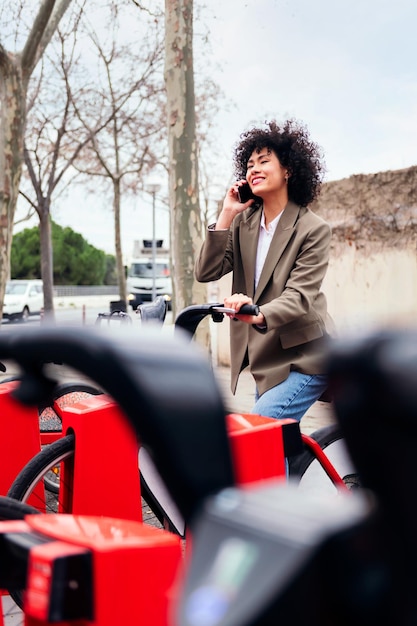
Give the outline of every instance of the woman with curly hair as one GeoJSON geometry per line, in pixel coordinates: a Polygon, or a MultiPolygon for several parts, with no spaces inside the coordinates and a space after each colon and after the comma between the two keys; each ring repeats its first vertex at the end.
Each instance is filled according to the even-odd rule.
{"type": "Polygon", "coordinates": [[[304,126],[291,119],[279,126],[274,120],[260,128],[253,128],[242,134],[234,152],[234,163],[237,180],[227,192],[217,223],[210,226],[195,267],[195,278],[202,283],[216,280],[233,271],[232,295],[224,299],[224,305],[237,311],[231,324],[231,389],[235,393],[240,372],[248,365],[255,380],[255,403],[252,412],[271,417],[301,419],[307,410],[325,391],[327,384],[322,361],[324,342],[333,325],[327,313],[326,299],[320,288],[328,266],[331,231],[329,225],[307,207],[318,196],[324,171],[319,147],[311,141],[304,126]],[[246,303],[259,305],[259,314],[255,316],[238,314],[240,307],[246,303]],[[239,197],[245,188],[253,194],[249,200],[241,202],[239,197]]]}

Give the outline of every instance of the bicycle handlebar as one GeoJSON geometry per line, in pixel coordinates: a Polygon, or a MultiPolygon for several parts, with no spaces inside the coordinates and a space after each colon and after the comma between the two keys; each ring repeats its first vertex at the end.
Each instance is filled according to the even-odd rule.
{"type": "MultiPolygon", "coordinates": [[[[175,329],[181,328],[193,336],[200,322],[206,317],[210,315],[215,323],[223,321],[225,314],[237,314],[234,309],[225,307],[222,303],[208,303],[206,304],[188,306],[180,312],[175,322],[175,329]]],[[[252,315],[255,316],[259,314],[259,306],[254,304],[244,304],[240,309],[238,314],[252,315]]]]}
{"type": "Polygon", "coordinates": [[[259,314],[259,306],[254,304],[244,304],[237,313],[234,309],[220,305],[215,306],[211,305],[214,311],[221,313],[228,314],[250,315],[255,316],[259,314]]]}

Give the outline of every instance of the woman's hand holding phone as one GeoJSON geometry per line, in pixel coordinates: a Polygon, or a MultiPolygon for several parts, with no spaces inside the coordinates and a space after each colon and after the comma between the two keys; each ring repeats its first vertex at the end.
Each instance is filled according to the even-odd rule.
{"type": "Polygon", "coordinates": [[[215,229],[218,230],[227,230],[230,226],[235,216],[246,210],[253,202],[253,197],[248,184],[245,180],[240,180],[235,183],[228,191],[223,202],[222,210],[218,218],[215,229]],[[246,187],[250,194],[247,199],[243,201],[245,191],[242,189],[246,187]]]}
{"type": "Polygon", "coordinates": [[[239,202],[243,204],[244,203],[248,202],[250,200],[255,198],[255,197],[250,188],[249,184],[246,181],[245,183],[239,186],[237,191],[239,202]]]}

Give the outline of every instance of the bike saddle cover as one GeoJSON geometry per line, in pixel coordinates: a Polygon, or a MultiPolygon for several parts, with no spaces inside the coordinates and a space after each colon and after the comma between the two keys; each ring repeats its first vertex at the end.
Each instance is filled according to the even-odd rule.
{"type": "Polygon", "coordinates": [[[146,323],[151,322],[156,323],[163,324],[166,316],[167,306],[167,302],[164,296],[158,296],[151,302],[142,304],[138,306],[137,311],[141,318],[142,323],[146,323]]]}
{"type": "Polygon", "coordinates": [[[112,333],[99,327],[44,327],[18,334],[0,333],[0,359],[11,359],[17,362],[23,371],[21,385],[14,391],[17,398],[27,403],[39,403],[41,395],[50,393],[53,382],[47,379],[44,366],[49,363],[59,363],[74,368],[94,381],[118,403],[133,426],[141,442],[147,449],[187,524],[205,497],[235,483],[225,422],[225,409],[215,377],[204,353],[177,332],[174,336],[149,327],[142,331],[130,326],[113,329],[112,333]]]}
{"type": "Polygon", "coordinates": [[[334,342],[328,358],[329,385],[333,396],[337,415],[353,460],[360,474],[363,484],[377,493],[382,502],[387,502],[386,508],[394,511],[391,499],[409,501],[410,480],[414,483],[413,490],[417,485],[417,473],[415,469],[415,451],[417,444],[417,331],[403,329],[378,331],[356,340],[334,342]],[[401,462],[394,462],[392,454],[401,456],[401,462]],[[380,472],[385,466],[388,471],[380,472]]]}
{"type": "Polygon", "coordinates": [[[359,473],[362,486],[371,491],[377,498],[384,538],[381,554],[389,561],[392,580],[398,583],[398,604],[404,614],[417,613],[415,590],[417,586],[417,538],[415,530],[417,526],[417,511],[413,496],[417,488],[417,473],[415,455],[417,447],[417,331],[405,328],[376,331],[359,339],[334,343],[328,362],[329,380],[334,399],[336,414],[341,426],[352,460],[359,473]]]}
{"type": "Polygon", "coordinates": [[[386,615],[379,603],[387,588],[376,579],[371,589],[366,583],[375,571],[374,559],[362,557],[361,546],[369,543],[368,519],[372,508],[362,494],[341,494],[336,501],[325,494],[300,493],[297,486],[285,484],[281,481],[245,490],[236,488],[227,489],[207,500],[193,528],[192,550],[177,611],[177,623],[183,626],[274,626],[287,623],[299,626],[378,626],[386,615]]]}

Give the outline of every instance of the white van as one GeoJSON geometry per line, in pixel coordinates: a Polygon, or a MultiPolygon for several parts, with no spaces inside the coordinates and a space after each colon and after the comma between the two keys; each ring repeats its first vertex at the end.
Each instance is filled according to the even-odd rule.
{"type": "Polygon", "coordinates": [[[172,292],[172,282],[170,272],[170,261],[168,251],[162,247],[162,240],[157,240],[156,245],[155,266],[153,260],[152,240],[143,240],[144,245],[140,256],[133,258],[128,270],[127,281],[127,290],[129,303],[134,310],[143,302],[150,301],[157,296],[164,295],[168,303],[168,308],[171,308],[172,292]],[[153,294],[153,288],[155,280],[155,289],[153,294]]]}

